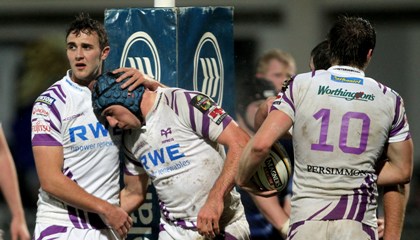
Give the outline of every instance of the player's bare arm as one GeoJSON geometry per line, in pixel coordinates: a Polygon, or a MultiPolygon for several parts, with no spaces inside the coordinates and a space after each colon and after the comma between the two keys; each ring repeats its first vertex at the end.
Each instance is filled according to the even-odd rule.
{"type": "Polygon", "coordinates": [[[406,184],[402,185],[389,186],[385,187],[384,190],[383,202],[384,204],[385,214],[384,219],[385,225],[383,235],[384,239],[394,239],[396,240],[401,239],[401,233],[402,233],[405,214],[405,210],[409,196],[409,191],[410,185],[406,184]]]}
{"type": "Polygon", "coordinates": [[[254,174],[258,167],[268,154],[272,145],[274,144],[274,142],[288,131],[292,125],[292,121],[288,115],[281,111],[271,111],[269,115],[255,135],[248,143],[244,151],[241,156],[239,164],[238,174],[236,176],[236,183],[240,186],[246,186],[247,182],[249,182],[253,174],[254,174]]]}
{"type": "Polygon", "coordinates": [[[402,184],[409,183],[411,179],[413,168],[413,145],[412,138],[401,142],[390,143],[387,149],[387,155],[388,161],[386,161],[379,173],[377,182],[379,185],[383,185],[402,184]]]}
{"type": "Polygon", "coordinates": [[[35,146],[33,149],[36,167],[42,189],[48,193],[65,202],[75,207],[99,214],[104,217],[105,222],[110,226],[117,231],[120,236],[125,236],[132,224],[132,218],[121,208],[113,205],[88,193],[83,189],[79,185],[63,174],[62,170],[63,164],[63,147],[59,146],[35,146]],[[67,186],[64,189],[63,186],[67,186]]]}
{"type": "Polygon", "coordinates": [[[139,208],[144,201],[146,196],[149,176],[145,173],[138,175],[130,175],[124,174],[124,183],[125,185],[123,189],[121,190],[120,195],[121,206],[126,212],[130,214],[135,210],[139,208]]]}
{"type": "Polygon", "coordinates": [[[235,184],[234,179],[237,172],[237,168],[240,156],[249,138],[248,134],[238,126],[236,122],[232,121],[224,130],[219,137],[217,141],[225,146],[228,150],[223,169],[220,175],[213,186],[208,195],[207,201],[198,213],[197,226],[199,233],[205,236],[215,237],[215,234],[220,234],[219,220],[224,208],[224,198],[233,188],[235,184]]]}
{"type": "Polygon", "coordinates": [[[260,105],[255,115],[254,122],[254,130],[257,131],[261,126],[264,121],[267,117],[271,106],[273,102],[275,99],[275,97],[269,97],[262,103],[260,105]]]}
{"type": "Polygon", "coordinates": [[[256,195],[251,195],[252,199],[260,211],[269,222],[275,227],[277,231],[279,231],[284,239],[286,238],[287,231],[289,224],[289,217],[279,203],[279,199],[277,195],[270,197],[264,197],[256,195]]]}

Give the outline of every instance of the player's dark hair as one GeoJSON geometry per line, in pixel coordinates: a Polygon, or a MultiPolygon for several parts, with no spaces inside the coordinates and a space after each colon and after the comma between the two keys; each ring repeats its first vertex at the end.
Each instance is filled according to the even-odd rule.
{"type": "Polygon", "coordinates": [[[329,32],[328,36],[330,55],[330,59],[332,63],[336,63],[343,65],[355,66],[362,69],[364,68],[367,62],[367,55],[370,49],[374,49],[376,41],[376,34],[374,28],[368,20],[358,17],[354,17],[340,16],[329,32]]]}
{"type": "Polygon", "coordinates": [[[98,21],[91,18],[87,13],[82,12],[75,16],[75,18],[73,22],[72,21],[66,32],[66,39],[71,33],[78,35],[82,32],[89,35],[93,33],[97,33],[100,46],[101,50],[105,48],[105,47],[110,45],[109,44],[108,37],[104,27],[103,24],[98,21]]]}
{"type": "Polygon", "coordinates": [[[328,40],[324,40],[317,45],[313,48],[310,55],[312,59],[312,60],[315,70],[325,69],[326,70],[331,66],[329,52],[329,45],[328,40]]]}

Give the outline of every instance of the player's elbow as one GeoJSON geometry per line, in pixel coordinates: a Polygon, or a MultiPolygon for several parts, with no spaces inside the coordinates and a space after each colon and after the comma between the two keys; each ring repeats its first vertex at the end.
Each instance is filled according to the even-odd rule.
{"type": "Polygon", "coordinates": [[[130,214],[140,207],[144,202],[145,200],[145,196],[143,195],[136,195],[134,198],[134,202],[133,207],[134,208],[130,209],[130,214]]]}
{"type": "Polygon", "coordinates": [[[409,167],[408,169],[404,169],[401,174],[401,183],[399,184],[407,184],[411,182],[412,176],[412,171],[409,167]]]}
{"type": "Polygon", "coordinates": [[[398,172],[394,172],[393,175],[392,180],[393,178],[392,184],[407,184],[411,182],[412,174],[412,172],[410,168],[400,168],[399,167],[398,172]]]}
{"type": "Polygon", "coordinates": [[[40,180],[40,186],[42,190],[49,194],[54,195],[56,189],[55,185],[52,181],[44,180],[40,180]]]}
{"type": "Polygon", "coordinates": [[[254,140],[251,150],[252,154],[253,154],[259,157],[263,157],[267,155],[268,155],[269,151],[270,151],[271,145],[268,144],[262,141],[258,142],[255,142],[254,140]]]}
{"type": "Polygon", "coordinates": [[[406,184],[411,182],[413,169],[413,160],[411,159],[406,161],[405,160],[405,164],[400,166],[399,165],[400,180],[399,184],[406,184]]]}

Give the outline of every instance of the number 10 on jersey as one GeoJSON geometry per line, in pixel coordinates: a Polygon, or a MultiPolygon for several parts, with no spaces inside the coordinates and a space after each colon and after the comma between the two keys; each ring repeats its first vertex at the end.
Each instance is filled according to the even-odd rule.
{"type": "MultiPolygon", "coordinates": [[[[343,114],[340,125],[339,141],[339,148],[345,153],[355,154],[359,154],[363,153],[366,149],[368,140],[370,124],[370,119],[368,115],[364,113],[360,112],[352,112],[350,111],[343,114]],[[348,137],[350,121],[351,119],[361,121],[361,131],[358,129],[357,131],[361,133],[358,147],[348,146],[348,137]]],[[[314,114],[313,116],[316,120],[321,119],[321,126],[319,140],[317,144],[311,144],[311,150],[324,151],[328,152],[332,152],[335,146],[333,145],[327,144],[328,133],[330,121],[331,111],[330,109],[323,108],[314,114]]]]}

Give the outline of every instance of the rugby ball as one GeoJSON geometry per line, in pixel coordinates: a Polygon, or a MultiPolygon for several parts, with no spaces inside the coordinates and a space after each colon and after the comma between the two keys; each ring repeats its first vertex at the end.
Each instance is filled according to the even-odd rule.
{"type": "Polygon", "coordinates": [[[279,192],[286,188],[287,185],[292,173],[292,168],[289,156],[283,146],[277,141],[271,148],[269,155],[266,158],[259,166],[255,174],[253,175],[252,180],[258,187],[260,191],[276,190],[279,192]]]}

